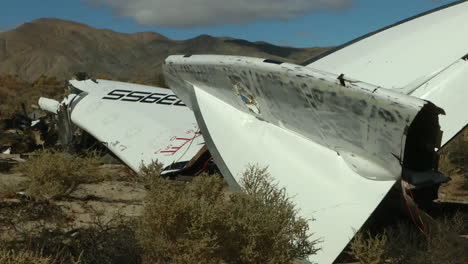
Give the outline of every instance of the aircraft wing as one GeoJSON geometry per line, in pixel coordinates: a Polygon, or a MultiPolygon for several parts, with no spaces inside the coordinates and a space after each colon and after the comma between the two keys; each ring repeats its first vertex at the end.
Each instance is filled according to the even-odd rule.
{"type": "MultiPolygon", "coordinates": [[[[70,114],[71,122],[92,135],[135,171],[139,171],[140,166],[157,160],[170,169],[180,169],[198,153],[204,145],[204,140],[200,133],[193,113],[171,90],[162,88],[104,80],[88,80],[81,81],[75,80],[68,81],[76,94],[70,102],[66,102],[66,106],[70,108],[70,114]]],[[[45,99],[40,99],[46,107],[45,99]]]]}
{"type": "MultiPolygon", "coordinates": [[[[289,194],[300,210],[303,217],[316,219],[310,223],[314,238],[323,239],[322,250],[312,260],[322,264],[331,263],[339,254],[381,201],[402,173],[402,164],[406,156],[412,157],[414,153],[406,151],[417,145],[411,135],[412,131],[417,134],[420,124],[431,135],[438,136],[437,117],[441,110],[432,104],[417,98],[370,85],[343,87],[334,76],[302,66],[263,59],[233,56],[201,55],[169,56],[165,62],[164,71],[168,84],[193,110],[210,152],[230,186],[237,189],[237,183],[249,163],[267,167],[269,172],[289,194]],[[409,141],[411,147],[404,148],[409,141]]],[[[435,139],[421,139],[422,146],[435,139]]]]}
{"type": "Polygon", "coordinates": [[[466,86],[468,79],[468,35],[465,30],[468,26],[468,1],[455,1],[457,2],[415,16],[358,38],[336,48],[324,54],[307,61],[303,64],[311,68],[337,74],[344,74],[344,77],[362,81],[418,97],[433,102],[445,110],[448,116],[441,117],[441,125],[444,131],[442,145],[449,141],[455,134],[467,124],[468,118],[465,105],[468,98],[468,90],[466,86]]]}

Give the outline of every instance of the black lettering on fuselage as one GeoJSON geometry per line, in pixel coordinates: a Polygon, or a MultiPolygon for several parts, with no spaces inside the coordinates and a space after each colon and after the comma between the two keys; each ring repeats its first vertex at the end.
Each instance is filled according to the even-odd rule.
{"type": "Polygon", "coordinates": [[[173,94],[154,93],[138,91],[123,90],[117,89],[110,92],[104,97],[101,99],[112,100],[117,100],[129,102],[152,103],[167,105],[186,106],[177,96],[173,94]]]}
{"type": "Polygon", "coordinates": [[[184,104],[180,99],[176,101],[173,105],[182,106],[186,106],[186,104],[184,104]]]}
{"type": "Polygon", "coordinates": [[[107,96],[102,98],[102,99],[113,100],[118,100],[120,99],[128,93],[133,91],[126,90],[122,90],[116,89],[118,90],[114,90],[108,93],[107,96]],[[110,96],[115,96],[113,97],[108,97],[110,96]],[[122,94],[123,93],[125,94],[122,94]]]}
{"type": "Polygon", "coordinates": [[[174,95],[168,95],[160,99],[157,103],[159,104],[163,104],[170,105],[174,104],[174,100],[175,102],[178,98],[174,95]]]}
{"type": "Polygon", "coordinates": [[[137,102],[146,97],[146,96],[152,94],[148,92],[143,92],[135,91],[128,94],[122,99],[121,99],[122,101],[137,102]]]}
{"type": "Polygon", "coordinates": [[[153,93],[143,99],[141,102],[144,103],[153,103],[157,102],[162,98],[167,95],[165,94],[157,93],[153,93]]]}

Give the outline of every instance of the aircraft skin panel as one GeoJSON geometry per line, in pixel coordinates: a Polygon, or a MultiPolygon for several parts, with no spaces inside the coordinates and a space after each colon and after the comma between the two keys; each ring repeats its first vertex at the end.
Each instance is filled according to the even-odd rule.
{"type": "Polygon", "coordinates": [[[461,59],[439,74],[411,93],[411,95],[430,101],[444,109],[446,115],[439,116],[439,121],[443,131],[442,140],[442,145],[446,144],[451,139],[462,129],[468,124],[468,68],[468,60],[461,59]]]}
{"type": "Polygon", "coordinates": [[[334,52],[323,57],[319,57],[306,62],[308,67],[336,74],[343,74],[347,77],[363,81],[390,89],[398,90],[416,81],[431,77],[460,59],[468,53],[468,35],[465,30],[468,26],[468,0],[456,4],[452,4],[444,8],[389,27],[376,33],[370,34],[337,48],[334,52]]]}
{"type": "Polygon", "coordinates": [[[384,181],[373,181],[362,177],[352,170],[340,155],[333,151],[284,129],[267,122],[262,121],[247,113],[239,110],[204,91],[195,87],[196,99],[193,103],[198,123],[207,124],[207,130],[203,130],[210,151],[214,149],[221,156],[214,156],[216,163],[226,165],[227,172],[220,165],[223,175],[228,175],[239,181],[243,172],[248,164],[256,164],[261,167],[268,166],[268,171],[281,186],[286,188],[289,195],[300,210],[300,215],[308,219],[315,218],[310,223],[310,230],[314,233],[313,238],[323,240],[319,245],[322,249],[317,255],[312,256],[311,261],[324,264],[331,263],[335,259],[381,201],[396,180],[384,181]]]}
{"type": "Polygon", "coordinates": [[[256,164],[262,167],[268,166],[270,174],[286,190],[305,217],[317,219],[311,222],[311,230],[316,233],[315,238],[323,238],[322,251],[311,259],[322,264],[330,263],[334,260],[381,201],[388,191],[401,176],[403,155],[407,130],[423,108],[433,105],[424,100],[385,89],[361,83],[348,83],[343,87],[334,75],[296,65],[240,56],[196,55],[189,56],[175,55],[167,58],[163,68],[167,82],[176,93],[190,104],[213,158],[231,187],[238,189],[237,183],[248,164],[256,164]]]}
{"type": "Polygon", "coordinates": [[[157,160],[166,166],[173,163],[189,161],[204,146],[204,140],[200,133],[194,116],[191,110],[181,103],[171,90],[155,87],[101,80],[97,80],[97,84],[90,80],[70,82],[75,87],[88,93],[78,95],[82,99],[77,103],[72,105],[71,120],[78,126],[92,135],[100,141],[106,144],[108,148],[135,171],[139,171],[141,164],[148,164],[153,161],[157,160]]]}
{"type": "Polygon", "coordinates": [[[171,56],[166,60],[165,71],[167,82],[179,96],[187,97],[196,85],[238,109],[281,128],[289,130],[300,136],[313,141],[337,152],[364,177],[377,180],[398,179],[401,173],[401,160],[403,156],[405,130],[411,123],[420,109],[426,105],[426,101],[374,86],[342,86],[337,83],[336,76],[313,70],[305,67],[287,63],[277,64],[266,62],[262,59],[236,56],[194,55],[190,57],[171,56]]]}

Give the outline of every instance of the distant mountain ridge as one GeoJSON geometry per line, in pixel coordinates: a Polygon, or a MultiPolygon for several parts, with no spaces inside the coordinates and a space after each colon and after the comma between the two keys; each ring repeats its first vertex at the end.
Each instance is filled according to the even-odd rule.
{"type": "Polygon", "coordinates": [[[154,32],[144,32],[131,34],[121,33],[106,29],[97,29],[80,23],[52,18],[43,18],[22,25],[12,30],[0,34],[0,73],[18,74],[22,78],[26,80],[32,80],[43,74],[64,79],[70,78],[76,72],[85,71],[92,75],[98,74],[105,75],[124,80],[138,80],[144,82],[151,82],[160,78],[162,61],[168,56],[174,54],[219,54],[251,56],[268,58],[290,62],[299,63],[330,49],[328,48],[300,48],[282,47],[263,42],[253,42],[225,37],[212,37],[208,35],[202,35],[188,40],[176,41],[154,32]]]}

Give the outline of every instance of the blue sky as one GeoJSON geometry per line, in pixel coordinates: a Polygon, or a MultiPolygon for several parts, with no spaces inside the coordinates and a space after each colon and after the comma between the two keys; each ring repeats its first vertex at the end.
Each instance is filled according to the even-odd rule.
{"type": "Polygon", "coordinates": [[[265,0],[140,0],[132,1],[114,0],[3,0],[0,16],[0,31],[4,31],[35,19],[46,17],[52,17],[80,22],[94,27],[111,29],[120,32],[131,33],[145,31],[153,31],[158,32],[172,39],[178,40],[192,38],[201,34],[207,34],[215,36],[227,36],[254,41],[264,41],[279,45],[298,47],[331,46],[338,45],[369,32],[411,16],[455,1],[413,0],[265,0]],[[228,6],[229,10],[222,5],[223,1],[228,2],[238,1],[238,6],[228,6]],[[195,3],[203,3],[197,6],[189,6],[195,3]]]}

